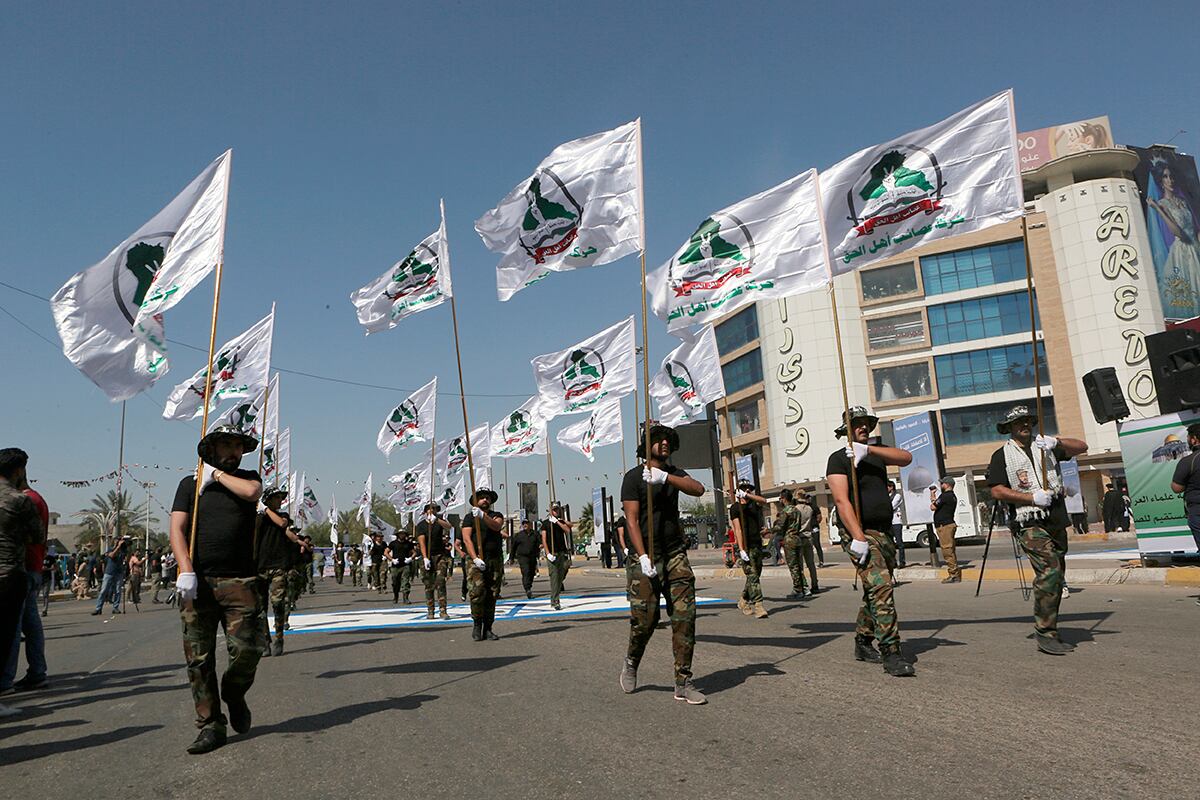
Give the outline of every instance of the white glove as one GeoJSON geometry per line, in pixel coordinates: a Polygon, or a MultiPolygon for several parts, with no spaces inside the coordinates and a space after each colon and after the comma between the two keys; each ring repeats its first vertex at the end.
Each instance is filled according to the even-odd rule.
{"type": "Polygon", "coordinates": [[[433,524],[436,519],[435,515],[431,513],[427,513],[424,518],[428,524],[433,524]]]}
{"type": "Polygon", "coordinates": [[[1053,495],[1049,492],[1042,489],[1035,489],[1032,493],[1033,504],[1041,508],[1046,508],[1052,503],[1053,495]]]}
{"type": "Polygon", "coordinates": [[[666,483],[668,473],[657,468],[648,467],[643,469],[643,478],[646,483],[653,485],[662,485],[666,483]]]}
{"type": "Polygon", "coordinates": [[[624,548],[623,550],[623,554],[626,558],[630,555],[630,551],[628,548],[624,548]]]}
{"type": "Polygon", "coordinates": [[[424,557],[423,564],[426,571],[431,570],[432,566],[430,559],[424,557]]]}
{"type": "Polygon", "coordinates": [[[555,562],[557,557],[552,553],[547,553],[546,555],[547,561],[552,563],[555,562]]]}
{"type": "Polygon", "coordinates": [[[475,567],[480,570],[484,570],[486,567],[486,563],[482,559],[478,558],[473,558],[472,562],[475,567]]]}
{"type": "Polygon", "coordinates": [[[746,499],[747,493],[743,490],[738,489],[735,494],[735,499],[740,501],[746,499]]]}
{"type": "Polygon", "coordinates": [[[201,475],[201,493],[211,484],[216,481],[215,476],[216,468],[205,462],[203,465],[201,475]]]}
{"type": "Polygon", "coordinates": [[[476,507],[472,507],[471,512],[473,517],[477,519],[483,519],[483,512],[480,508],[476,507]]]}
{"type": "Polygon", "coordinates": [[[198,592],[198,581],[195,572],[180,573],[176,581],[176,589],[179,600],[184,602],[196,600],[198,592]]]}
{"type": "Polygon", "coordinates": [[[400,560],[398,559],[391,559],[391,563],[393,567],[400,564],[400,560]]]}
{"type": "Polygon", "coordinates": [[[744,550],[739,550],[739,556],[742,561],[748,563],[750,560],[748,553],[744,550]]]}
{"type": "Polygon", "coordinates": [[[553,524],[558,524],[559,520],[556,516],[552,515],[549,517],[549,521],[553,524]]]}
{"type": "Polygon", "coordinates": [[[409,557],[411,558],[404,559],[404,564],[406,565],[410,564],[413,560],[413,558],[409,557]]]}
{"type": "Polygon", "coordinates": [[[1051,436],[1038,435],[1033,442],[1034,446],[1044,451],[1052,451],[1058,444],[1058,438],[1051,436]]]}
{"type": "Polygon", "coordinates": [[[863,444],[856,442],[847,445],[845,451],[848,458],[852,459],[856,467],[868,453],[868,445],[863,444]]]}
{"type": "Polygon", "coordinates": [[[657,572],[651,563],[649,556],[647,554],[639,555],[639,563],[643,574],[647,577],[652,578],[656,576],[657,572]]]}
{"type": "Polygon", "coordinates": [[[851,552],[857,557],[856,562],[859,566],[865,566],[869,557],[870,552],[869,543],[865,540],[852,539],[850,546],[851,552]]]}

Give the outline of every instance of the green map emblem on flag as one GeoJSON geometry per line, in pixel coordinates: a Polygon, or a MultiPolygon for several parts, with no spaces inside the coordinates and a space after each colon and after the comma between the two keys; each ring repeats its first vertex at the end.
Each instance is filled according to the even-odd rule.
{"type": "Polygon", "coordinates": [[[847,194],[848,218],[859,236],[869,236],[878,227],[889,226],[923,213],[929,214],[942,209],[942,196],[947,184],[943,181],[941,168],[934,153],[927,148],[916,145],[903,145],[887,152],[863,174],[847,194]]]}
{"type": "Polygon", "coordinates": [[[387,427],[392,433],[398,444],[404,444],[411,440],[420,427],[419,411],[415,403],[410,399],[403,402],[395,408],[387,422],[387,427]]]}
{"type": "Polygon", "coordinates": [[[113,287],[118,306],[131,325],[133,325],[137,309],[143,302],[165,257],[166,246],[170,243],[173,234],[164,232],[143,237],[127,249],[123,255],[114,261],[113,287]],[[133,276],[136,282],[133,287],[135,293],[130,297],[122,297],[120,275],[121,270],[133,276]]]}
{"type": "Polygon", "coordinates": [[[603,379],[606,372],[604,361],[600,353],[594,349],[581,347],[571,350],[565,361],[560,382],[564,391],[564,406],[567,413],[594,405],[608,393],[603,390],[603,379]]]}
{"type": "Polygon", "coordinates": [[[748,227],[739,219],[731,214],[719,212],[704,220],[669,266],[668,284],[675,297],[689,297],[695,292],[720,293],[727,283],[737,278],[751,275],[754,261],[755,243],[748,227]]]}
{"type": "Polygon", "coordinates": [[[526,411],[518,409],[509,416],[503,427],[504,456],[519,456],[530,452],[537,443],[537,432],[533,424],[532,415],[526,411]]]}
{"type": "Polygon", "coordinates": [[[522,248],[537,264],[544,264],[548,256],[559,255],[568,249],[578,236],[580,222],[583,215],[583,208],[570,193],[560,178],[550,168],[542,168],[533,178],[525,191],[526,209],[522,219],[519,241],[522,248]]]}
{"type": "Polygon", "coordinates": [[[434,301],[441,303],[442,295],[439,284],[440,264],[438,253],[422,242],[403,260],[395,268],[387,285],[383,287],[382,295],[393,304],[390,313],[393,318],[404,316],[434,301]]]}
{"type": "Polygon", "coordinates": [[[451,441],[449,448],[449,454],[446,471],[448,475],[456,474],[468,460],[465,442],[465,437],[459,436],[451,441]]]}
{"type": "Polygon", "coordinates": [[[674,394],[687,411],[689,418],[695,418],[703,408],[704,404],[701,399],[696,387],[696,383],[689,369],[682,361],[671,359],[663,363],[663,369],[670,381],[674,394]]]}

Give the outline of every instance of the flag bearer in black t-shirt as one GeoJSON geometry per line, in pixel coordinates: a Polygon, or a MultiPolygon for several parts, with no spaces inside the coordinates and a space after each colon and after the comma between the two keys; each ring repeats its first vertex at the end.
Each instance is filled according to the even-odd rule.
{"type": "Polygon", "coordinates": [[[1012,437],[993,453],[987,473],[987,480],[993,499],[1011,505],[1012,533],[1026,553],[1035,572],[1033,585],[1035,636],[1037,648],[1046,654],[1061,655],[1074,649],[1074,645],[1061,641],[1057,628],[1057,617],[1062,596],[1069,517],[1058,463],[1087,452],[1087,444],[1083,440],[1040,435],[1035,437],[1033,431],[1038,419],[1025,405],[1013,407],[997,426],[997,431],[1012,437]],[[1046,478],[1042,478],[1042,454],[1045,454],[1046,478]]]}
{"type": "Polygon", "coordinates": [[[274,612],[274,643],[267,634],[267,612],[263,614],[263,628],[266,645],[263,651],[264,656],[279,656],[283,654],[284,633],[287,624],[288,608],[288,579],[293,553],[301,539],[291,531],[291,518],[281,507],[288,493],[286,488],[273,488],[263,495],[264,510],[258,515],[254,543],[256,563],[262,592],[269,605],[264,604],[274,612]]]}
{"type": "Polygon", "coordinates": [[[675,699],[696,705],[707,702],[705,697],[692,683],[692,660],[695,642],[695,579],[688,560],[679,517],[678,500],[680,492],[697,497],[704,493],[704,487],[684,471],[669,463],[670,454],[679,448],[679,437],[672,428],[654,423],[649,429],[650,453],[647,459],[644,440],[638,443],[637,457],[645,462],[624,474],[621,495],[631,560],[636,560],[634,571],[637,578],[630,603],[631,625],[627,654],[619,680],[622,690],[628,694],[636,690],[638,666],[659,619],[659,596],[665,598],[671,622],[675,680],[675,699]],[[652,533],[654,560],[652,564],[643,532],[652,533]],[[647,519],[649,491],[653,491],[653,522],[647,519]]]}
{"type": "Polygon", "coordinates": [[[759,618],[766,618],[768,614],[763,605],[763,597],[761,585],[761,575],[764,555],[762,541],[762,531],[766,527],[761,507],[767,500],[753,492],[754,486],[752,482],[743,480],[738,483],[734,502],[728,510],[738,550],[738,560],[746,576],[745,585],[738,605],[745,616],[753,615],[759,618]]]}
{"type": "Polygon", "coordinates": [[[225,744],[227,720],[221,709],[222,694],[229,712],[228,722],[238,734],[249,731],[252,716],[244,698],[253,681],[261,653],[258,580],[253,548],[257,503],[262,491],[261,478],[256,471],[238,469],[243,455],[258,448],[258,440],[234,427],[221,425],[203,437],[196,448],[203,462],[199,502],[194,510],[196,479],[192,474],[179,482],[170,517],[170,543],[180,570],[177,582],[183,628],[183,647],[200,733],[187,752],[194,754],[207,753],[225,744]],[[216,668],[216,640],[218,627],[223,627],[230,661],[218,687],[216,668]],[[197,518],[193,560],[188,548],[193,512],[197,518]]]}
{"type": "Polygon", "coordinates": [[[468,593],[474,626],[472,637],[474,641],[500,639],[492,630],[495,617],[496,598],[499,588],[498,576],[502,574],[504,557],[504,515],[491,510],[492,505],[498,498],[497,492],[481,487],[472,496],[470,514],[463,519],[462,542],[467,554],[467,566],[468,593]],[[482,536],[477,530],[477,525],[482,531],[482,536]]]}
{"type": "Polygon", "coordinates": [[[451,562],[450,543],[451,524],[441,516],[439,503],[431,502],[425,506],[423,518],[414,526],[417,539],[417,548],[421,556],[427,605],[427,619],[434,619],[435,609],[435,598],[440,607],[440,619],[448,620],[446,584],[451,562]]]}
{"type": "Polygon", "coordinates": [[[406,606],[409,602],[413,572],[411,568],[414,564],[416,554],[415,545],[407,530],[403,528],[397,531],[396,536],[387,546],[384,555],[388,560],[391,586],[392,586],[394,604],[399,602],[401,593],[403,593],[403,602],[406,606]]]}
{"type": "Polygon", "coordinates": [[[562,504],[556,501],[551,508],[550,515],[541,525],[541,541],[546,553],[547,569],[549,577],[551,606],[557,610],[561,610],[560,597],[564,586],[565,578],[571,566],[572,557],[569,537],[575,523],[566,520],[562,504]]]}
{"type": "MultiPolygon", "coordinates": [[[[907,466],[912,460],[911,454],[904,449],[867,444],[869,436],[878,423],[878,418],[864,406],[854,406],[850,410],[850,434],[847,446],[834,451],[828,459],[826,477],[837,511],[841,545],[854,564],[863,589],[863,602],[858,614],[855,641],[855,656],[857,660],[883,664],[889,675],[900,677],[915,675],[914,668],[902,655],[891,577],[896,565],[896,547],[890,535],[893,511],[887,489],[887,466],[907,466]],[[852,464],[857,478],[859,501],[856,508],[850,471],[852,464]],[[874,649],[873,640],[879,640],[879,650],[874,649]]],[[[844,421],[835,431],[837,438],[848,435],[844,421]]]]}

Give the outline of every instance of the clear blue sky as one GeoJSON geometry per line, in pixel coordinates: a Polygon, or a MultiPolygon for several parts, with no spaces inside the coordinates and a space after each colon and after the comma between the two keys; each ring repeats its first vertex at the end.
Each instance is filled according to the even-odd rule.
{"type": "MultiPolygon", "coordinates": [[[[471,420],[495,420],[533,393],[529,357],[568,345],[640,309],[637,259],[550,278],[501,305],[495,298],[494,265],[471,226],[559,142],[644,118],[649,268],[662,263],[708,212],[875,142],[929,123],[1005,87],[1014,86],[1022,131],[1108,113],[1119,143],[1148,144],[1172,137],[1183,150],[1198,150],[1197,17],[1193,3],[1097,3],[907,4],[695,3],[482,3],[28,4],[6,3],[0,34],[0,146],[0,280],[48,297],[73,273],[98,260],[160,208],[221,150],[234,148],[226,272],[218,339],[238,334],[279,301],[274,363],[281,367],[411,390],[438,373],[444,393],[456,391],[448,306],[421,314],[391,332],[364,338],[347,297],[435,229],[439,196],[447,201],[471,420]]],[[[85,505],[96,489],[66,489],[57,481],[93,477],[116,467],[119,411],[60,354],[48,304],[0,285],[0,333],[4,341],[3,445],[23,446],[51,508],[68,514],[85,505]],[[55,342],[52,348],[7,314],[55,342]]],[[[308,471],[325,506],[337,480],[339,505],[348,506],[369,470],[382,479],[418,459],[417,447],[395,453],[390,468],[373,445],[381,419],[404,394],[284,375],[281,408],[293,431],[293,465],[308,471]]],[[[188,466],[199,428],[159,418],[166,393],[200,366],[204,355],[175,345],[171,371],[149,394],[130,401],[125,461],[188,466]]],[[[559,495],[579,509],[597,480],[616,492],[621,462],[618,448],[599,449],[596,465],[555,445],[555,471],[568,482],[559,495]]],[[[211,279],[168,315],[167,336],[177,343],[206,344],[211,279]]],[[[168,506],[180,473],[135,470],[168,506]]],[[[544,458],[511,460],[509,482],[546,478],[544,458]]],[[[457,397],[445,393],[438,407],[444,435],[462,427],[457,397]]],[[[651,319],[653,364],[673,345],[661,324],[651,319]]]]}

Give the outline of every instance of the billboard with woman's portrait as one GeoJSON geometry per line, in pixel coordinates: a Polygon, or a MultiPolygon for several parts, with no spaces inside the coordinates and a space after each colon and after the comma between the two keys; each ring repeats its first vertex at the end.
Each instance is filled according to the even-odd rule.
{"type": "Polygon", "coordinates": [[[1200,242],[1196,239],[1200,226],[1200,180],[1194,159],[1168,146],[1156,146],[1149,148],[1131,147],[1140,157],[1134,176],[1142,197],[1156,278],[1164,315],[1167,320],[1180,320],[1200,316],[1200,242]]]}

